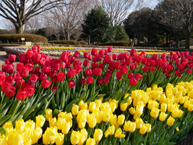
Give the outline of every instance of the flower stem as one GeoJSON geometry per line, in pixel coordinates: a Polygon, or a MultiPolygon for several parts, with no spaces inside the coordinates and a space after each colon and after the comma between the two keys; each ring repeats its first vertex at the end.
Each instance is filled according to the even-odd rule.
{"type": "Polygon", "coordinates": [[[81,89],[80,89],[78,97],[79,95],[80,97],[81,90],[82,92],[82,86],[84,85],[81,85],[81,89]]]}
{"type": "Polygon", "coordinates": [[[1,100],[0,107],[1,109],[2,104],[4,99],[5,93],[4,93],[1,100]]]}

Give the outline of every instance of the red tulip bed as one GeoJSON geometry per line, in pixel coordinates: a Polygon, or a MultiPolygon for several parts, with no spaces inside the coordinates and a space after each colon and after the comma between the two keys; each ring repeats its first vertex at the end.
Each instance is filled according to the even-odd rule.
{"type": "Polygon", "coordinates": [[[110,47],[106,50],[100,50],[99,52],[94,48],[89,52],[84,52],[83,56],[85,59],[82,64],[78,59],[81,54],[77,51],[72,55],[67,51],[63,51],[60,58],[51,58],[40,51],[40,46],[34,46],[25,53],[19,53],[19,61],[15,69],[13,63],[16,59],[16,55],[9,55],[4,64],[0,73],[0,145],[7,145],[51,144],[61,145],[64,144],[92,145],[97,144],[112,144],[135,145],[139,144],[150,145],[174,144],[186,136],[191,130],[193,126],[193,117],[192,113],[193,107],[193,75],[192,71],[193,65],[193,55],[188,52],[175,53],[171,52],[169,56],[164,53],[159,57],[156,53],[148,57],[143,50],[139,55],[134,48],[128,53],[113,54],[109,55],[114,48],[110,47]]]}

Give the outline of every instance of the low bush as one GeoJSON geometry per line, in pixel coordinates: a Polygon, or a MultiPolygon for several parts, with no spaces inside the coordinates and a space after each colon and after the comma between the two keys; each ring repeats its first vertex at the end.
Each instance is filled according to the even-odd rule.
{"type": "Polygon", "coordinates": [[[72,40],[51,40],[53,41],[49,41],[49,43],[60,44],[74,45],[89,45],[87,44],[89,43],[80,41],[72,40]]]}
{"type": "Polygon", "coordinates": [[[18,43],[22,42],[21,39],[21,38],[25,38],[25,42],[27,41],[35,43],[48,43],[48,42],[47,38],[40,35],[30,34],[1,34],[0,37],[0,41],[2,41],[2,43],[18,43]]]}
{"type": "Polygon", "coordinates": [[[113,41],[111,42],[101,43],[98,45],[102,45],[115,46],[133,46],[134,43],[131,41],[113,41]]]}

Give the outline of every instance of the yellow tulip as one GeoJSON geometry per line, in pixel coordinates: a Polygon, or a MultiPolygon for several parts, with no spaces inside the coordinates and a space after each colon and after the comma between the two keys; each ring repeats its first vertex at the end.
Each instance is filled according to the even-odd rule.
{"type": "Polygon", "coordinates": [[[170,116],[167,120],[167,124],[168,126],[172,126],[175,120],[174,118],[170,116]]]}
{"type": "Polygon", "coordinates": [[[5,135],[1,135],[0,138],[0,144],[3,145],[7,145],[7,143],[5,135]]]}
{"type": "Polygon", "coordinates": [[[126,111],[127,107],[128,107],[128,103],[122,103],[121,101],[120,106],[120,110],[122,111],[126,111]]]}
{"type": "Polygon", "coordinates": [[[132,98],[130,96],[127,101],[129,107],[129,104],[130,106],[132,102],[132,98]]]}
{"type": "Polygon", "coordinates": [[[11,121],[9,121],[5,123],[2,127],[6,130],[6,134],[8,134],[12,129],[13,131],[13,126],[11,121]]]}
{"type": "Polygon", "coordinates": [[[87,119],[88,124],[90,128],[94,128],[96,125],[97,121],[94,115],[92,118],[87,119]]]}
{"type": "Polygon", "coordinates": [[[148,102],[148,108],[150,111],[153,107],[154,109],[155,103],[154,105],[154,101],[150,100],[148,102]]]}
{"type": "Polygon", "coordinates": [[[121,114],[123,115],[119,115],[118,118],[117,123],[118,125],[122,125],[123,124],[125,119],[125,115],[121,114]]]}
{"type": "Polygon", "coordinates": [[[95,129],[94,134],[94,138],[97,144],[102,138],[103,136],[103,131],[100,129],[95,129]]]}
{"type": "Polygon", "coordinates": [[[188,110],[190,113],[193,109],[193,104],[189,104],[188,109],[188,110]]]}
{"type": "Polygon", "coordinates": [[[74,131],[73,129],[70,139],[72,144],[78,144],[79,143],[79,139],[80,133],[78,131],[74,131]]]}
{"type": "MultiPolygon", "coordinates": [[[[31,130],[35,129],[36,126],[34,122],[35,121],[29,120],[25,122],[25,126],[24,131],[26,129],[30,129],[31,130]]],[[[45,119],[45,118],[44,117],[44,119],[45,119]]]]}
{"type": "Polygon", "coordinates": [[[169,103],[168,106],[167,110],[170,112],[172,112],[173,108],[173,104],[171,103],[169,103]]]}
{"type": "Polygon", "coordinates": [[[113,135],[115,130],[115,126],[113,125],[109,127],[104,134],[106,138],[107,137],[109,136],[107,135],[113,135]]]}
{"type": "Polygon", "coordinates": [[[159,114],[159,109],[155,108],[152,108],[151,113],[150,111],[150,115],[154,118],[157,118],[159,114]]]}
{"type": "Polygon", "coordinates": [[[52,118],[49,120],[49,127],[55,127],[57,123],[56,117],[52,118]]]}
{"type": "Polygon", "coordinates": [[[135,121],[136,124],[136,128],[139,129],[141,128],[143,124],[143,120],[141,118],[137,118],[135,121]]]}
{"type": "Polygon", "coordinates": [[[117,138],[124,138],[125,136],[126,135],[122,134],[122,132],[121,128],[118,128],[116,131],[114,136],[117,138]]]}
{"type": "Polygon", "coordinates": [[[125,121],[124,127],[123,127],[125,131],[134,132],[136,128],[136,123],[134,122],[127,121],[126,123],[125,121]]]}
{"type": "Polygon", "coordinates": [[[77,143],[81,145],[84,144],[85,140],[86,141],[88,134],[86,130],[87,129],[81,129],[79,136],[79,143],[77,143]]]}
{"type": "Polygon", "coordinates": [[[23,143],[23,137],[19,134],[15,134],[12,138],[12,145],[22,145],[23,143]]]}
{"type": "Polygon", "coordinates": [[[63,145],[64,141],[64,135],[62,133],[58,133],[56,136],[55,141],[56,145],[63,145]]]}
{"type": "Polygon", "coordinates": [[[159,120],[163,122],[164,120],[165,122],[165,120],[167,116],[168,115],[164,112],[161,112],[159,116],[159,120]]]}
{"type": "Polygon", "coordinates": [[[102,119],[104,122],[109,122],[111,115],[109,112],[103,112],[102,119]]]}
{"type": "MultiPolygon", "coordinates": [[[[23,143],[23,145],[32,145],[32,141],[33,140],[29,139],[24,138],[23,143]]],[[[2,144],[1,143],[1,145],[2,145],[2,144]]]]}
{"type": "Polygon", "coordinates": [[[92,112],[95,110],[96,106],[95,102],[90,102],[89,107],[89,111],[92,112]]]}
{"type": "Polygon", "coordinates": [[[70,112],[66,114],[65,118],[67,122],[68,122],[72,121],[72,114],[70,112]]]}
{"type": "Polygon", "coordinates": [[[38,115],[36,118],[36,125],[35,123],[36,127],[40,127],[40,128],[44,125],[45,121],[45,117],[42,115],[38,115]]]}
{"type": "Polygon", "coordinates": [[[143,135],[144,134],[145,134],[147,130],[147,126],[144,124],[143,124],[140,129],[139,132],[139,133],[143,135]]]}
{"type": "Polygon", "coordinates": [[[176,131],[179,131],[179,129],[180,128],[176,127],[176,131]]]}
{"type": "Polygon", "coordinates": [[[58,118],[56,125],[59,130],[62,130],[63,123],[67,120],[64,118],[58,118]]]}
{"type": "Polygon", "coordinates": [[[73,115],[77,115],[79,110],[79,106],[78,105],[74,105],[71,110],[71,111],[73,115]]]}
{"type": "Polygon", "coordinates": [[[79,109],[81,110],[83,108],[81,108],[84,103],[84,102],[85,101],[81,100],[78,105],[79,105],[79,109]]]}
{"type": "Polygon", "coordinates": [[[147,132],[148,134],[151,130],[151,124],[145,124],[147,128],[147,132]]]}
{"type": "Polygon", "coordinates": [[[102,120],[102,115],[100,111],[96,111],[98,112],[94,112],[96,120],[97,120],[97,124],[100,124],[102,120]]]}
{"type": "Polygon", "coordinates": [[[68,134],[68,133],[70,129],[70,124],[65,121],[62,123],[62,132],[64,135],[68,134]]]}
{"type": "Polygon", "coordinates": [[[161,105],[161,109],[159,109],[163,112],[166,112],[167,108],[167,104],[166,103],[162,103],[161,105]]]}
{"type": "Polygon", "coordinates": [[[165,98],[166,100],[166,95],[165,94],[161,94],[160,97],[159,101],[160,103],[164,102],[165,98]]]}
{"type": "Polygon", "coordinates": [[[52,117],[52,110],[50,109],[46,109],[46,120],[49,121],[52,117]]]}
{"type": "Polygon", "coordinates": [[[184,108],[188,108],[190,103],[187,99],[184,103],[184,108]]]}
{"type": "Polygon", "coordinates": [[[86,116],[82,116],[80,120],[79,122],[78,120],[78,125],[80,129],[81,127],[81,129],[85,127],[87,121],[86,116]]]}
{"type": "Polygon", "coordinates": [[[172,112],[172,117],[174,118],[178,117],[179,111],[179,109],[174,108],[172,112]]]}
{"type": "Polygon", "coordinates": [[[181,111],[180,109],[178,113],[178,118],[182,118],[181,117],[183,113],[182,109],[181,111]]]}
{"type": "Polygon", "coordinates": [[[130,114],[134,115],[135,113],[135,108],[133,107],[132,106],[129,110],[130,114]]]}
{"type": "Polygon", "coordinates": [[[82,104],[81,109],[81,110],[85,110],[83,109],[87,110],[88,109],[88,105],[89,104],[86,103],[82,104]]]}
{"type": "Polygon", "coordinates": [[[37,128],[33,130],[31,134],[31,138],[32,144],[33,144],[37,143],[40,138],[41,138],[43,130],[42,132],[42,129],[39,127],[37,127],[37,128]]]}
{"type": "Polygon", "coordinates": [[[117,123],[117,118],[116,113],[115,115],[111,115],[111,116],[109,121],[111,125],[116,125],[117,123]]]}
{"type": "Polygon", "coordinates": [[[25,127],[25,123],[23,119],[20,119],[16,121],[15,125],[15,129],[19,131],[23,131],[25,127]]]}
{"type": "Polygon", "coordinates": [[[136,108],[136,113],[135,114],[139,116],[142,115],[144,107],[141,105],[137,105],[136,108]]]}
{"type": "Polygon", "coordinates": [[[101,99],[96,99],[95,102],[97,108],[99,108],[101,106],[103,98],[99,98],[101,99]]]}
{"type": "Polygon", "coordinates": [[[95,139],[88,138],[86,142],[86,145],[95,145],[96,144],[95,139]]]}

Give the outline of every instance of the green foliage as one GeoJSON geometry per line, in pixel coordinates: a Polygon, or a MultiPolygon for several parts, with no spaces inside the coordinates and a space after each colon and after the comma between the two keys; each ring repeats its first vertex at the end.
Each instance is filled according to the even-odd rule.
{"type": "Polygon", "coordinates": [[[21,38],[25,38],[25,41],[28,41],[36,43],[48,43],[48,42],[47,38],[39,35],[29,34],[4,34],[0,35],[0,41],[4,42],[2,43],[8,43],[6,42],[12,43],[16,43],[21,42],[21,38]]]}
{"type": "Polygon", "coordinates": [[[112,40],[114,35],[112,34],[115,33],[113,28],[112,27],[111,20],[108,16],[106,12],[100,7],[96,8],[98,9],[92,9],[88,14],[83,22],[82,26],[83,30],[83,32],[92,42],[97,41],[97,42],[108,41],[112,40]]]}
{"type": "Polygon", "coordinates": [[[111,41],[113,42],[100,43],[100,45],[114,46],[133,46],[134,43],[131,41],[111,41]]]}
{"type": "Polygon", "coordinates": [[[6,34],[10,33],[8,30],[4,29],[0,29],[0,34],[6,34]]]}
{"type": "Polygon", "coordinates": [[[117,41],[121,40],[128,41],[129,39],[129,37],[126,32],[124,28],[125,27],[119,26],[115,26],[116,30],[116,35],[115,40],[117,41]]]}
{"type": "Polygon", "coordinates": [[[49,41],[49,43],[59,44],[63,44],[74,45],[89,45],[87,44],[89,43],[80,41],[70,40],[51,40],[53,41],[49,41]]]}

